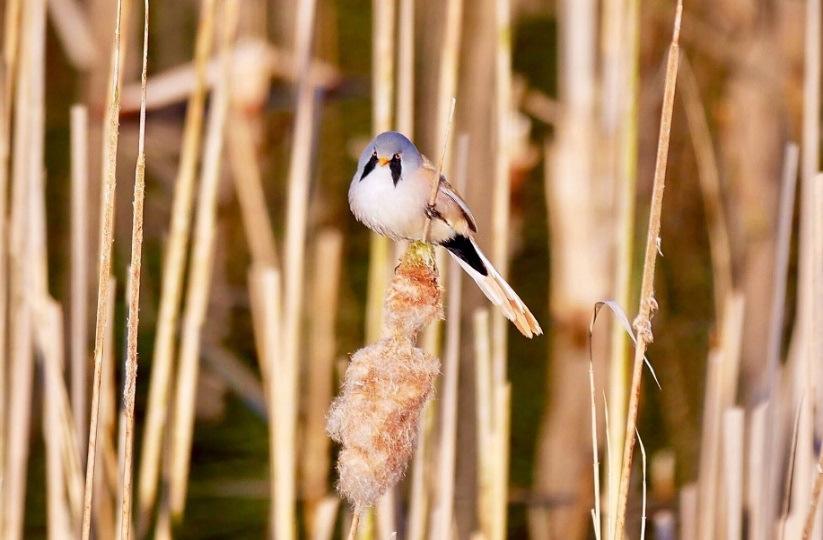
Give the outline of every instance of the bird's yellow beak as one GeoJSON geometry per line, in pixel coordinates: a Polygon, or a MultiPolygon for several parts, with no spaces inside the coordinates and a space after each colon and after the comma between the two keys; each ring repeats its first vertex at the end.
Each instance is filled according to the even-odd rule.
{"type": "Polygon", "coordinates": [[[385,166],[392,160],[387,158],[382,157],[378,159],[378,162],[380,166],[385,166]]]}

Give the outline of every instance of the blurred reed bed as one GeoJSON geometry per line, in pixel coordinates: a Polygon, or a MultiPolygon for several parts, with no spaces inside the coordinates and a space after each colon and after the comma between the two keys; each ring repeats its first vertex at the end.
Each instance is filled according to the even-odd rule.
{"type": "Polygon", "coordinates": [[[254,537],[289,538],[536,538],[821,539],[823,355],[823,176],[820,172],[821,1],[777,3],[765,15],[741,0],[674,2],[567,0],[355,0],[203,0],[199,2],[4,0],[0,78],[0,535],[4,538],[254,537]],[[479,240],[537,313],[549,335],[528,344],[520,340],[440,252],[420,244],[394,246],[353,223],[345,193],[363,141],[388,128],[407,132],[467,197],[481,223],[479,240]],[[595,325],[590,313],[605,305],[612,311],[595,325]],[[661,386],[649,384],[648,364],[661,386]]]}

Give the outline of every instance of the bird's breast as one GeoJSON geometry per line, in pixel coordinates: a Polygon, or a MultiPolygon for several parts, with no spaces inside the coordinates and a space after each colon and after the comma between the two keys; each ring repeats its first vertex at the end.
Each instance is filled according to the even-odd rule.
{"type": "Polygon", "coordinates": [[[417,182],[412,178],[402,177],[395,186],[388,167],[379,167],[362,179],[354,178],[349,191],[349,200],[351,209],[356,218],[368,227],[377,232],[393,239],[414,239],[420,237],[425,221],[425,206],[427,198],[426,183],[417,182]]]}

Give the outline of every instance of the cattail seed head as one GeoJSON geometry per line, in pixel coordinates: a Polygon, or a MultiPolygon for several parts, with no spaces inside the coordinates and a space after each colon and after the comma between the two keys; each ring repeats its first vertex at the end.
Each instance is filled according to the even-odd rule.
{"type": "Polygon", "coordinates": [[[341,394],[331,406],[327,427],[328,434],[343,446],[338,459],[338,491],[358,508],[372,506],[403,474],[415,448],[419,418],[423,407],[431,395],[440,364],[438,359],[415,346],[418,334],[431,320],[442,315],[441,292],[431,246],[415,243],[410,246],[396,270],[385,299],[382,338],[353,354],[345,375],[341,394]]]}

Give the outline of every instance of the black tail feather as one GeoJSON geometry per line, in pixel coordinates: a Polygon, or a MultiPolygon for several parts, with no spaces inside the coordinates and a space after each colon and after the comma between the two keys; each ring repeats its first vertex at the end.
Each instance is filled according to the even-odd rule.
{"type": "Polygon", "coordinates": [[[472,268],[483,276],[488,276],[488,270],[477,250],[470,238],[458,234],[440,244],[454,255],[468,264],[472,268]]]}

